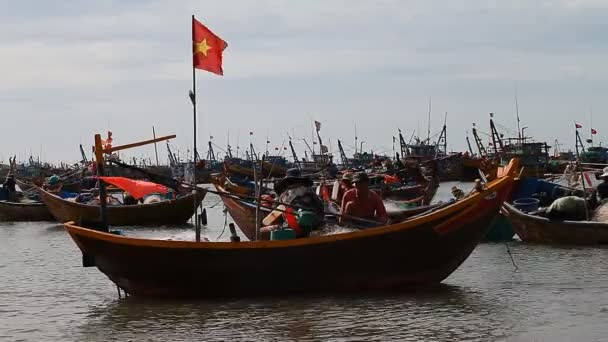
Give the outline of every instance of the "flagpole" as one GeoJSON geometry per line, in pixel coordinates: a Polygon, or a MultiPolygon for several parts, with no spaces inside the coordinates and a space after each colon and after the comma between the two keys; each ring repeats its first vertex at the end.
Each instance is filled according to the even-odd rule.
{"type": "MultiPolygon", "coordinates": [[[[192,68],[192,87],[191,100],[193,107],[193,154],[194,152],[193,161],[193,187],[195,193],[196,191],[196,173],[197,151],[197,109],[196,86],[196,76],[194,64],[194,60],[193,59],[192,68]]],[[[194,196],[194,205],[195,209],[194,213],[195,233],[196,241],[200,242],[201,231],[198,220],[197,200],[196,197],[198,196],[194,196]]],[[[196,16],[192,15],[192,20],[191,24],[192,28],[192,44],[194,44],[194,22],[196,16]]],[[[194,58],[194,55],[191,57],[194,58]]]]}

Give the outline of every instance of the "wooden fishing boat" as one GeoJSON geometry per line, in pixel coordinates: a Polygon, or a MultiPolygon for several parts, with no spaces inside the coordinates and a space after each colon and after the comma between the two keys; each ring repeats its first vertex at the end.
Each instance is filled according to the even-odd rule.
{"type": "Polygon", "coordinates": [[[5,222],[37,221],[55,221],[55,219],[44,203],[38,202],[16,202],[0,201],[0,221],[5,222]]]}
{"type": "MultiPolygon", "coordinates": [[[[30,191],[38,187],[42,187],[45,181],[35,179],[30,182],[16,179],[16,183],[22,191],[30,191]]],[[[81,191],[81,182],[79,181],[68,182],[61,184],[60,189],[64,191],[77,193],[81,191]]]]}
{"type": "Polygon", "coordinates": [[[608,223],[585,221],[559,221],[546,218],[525,213],[519,210],[514,206],[508,203],[504,203],[503,208],[505,214],[511,223],[515,231],[522,241],[528,242],[552,244],[579,244],[583,245],[604,244],[608,244],[608,223]]]}
{"type": "Polygon", "coordinates": [[[511,174],[488,184],[486,188],[435,212],[397,224],[340,234],[289,240],[241,242],[202,242],[154,240],[122,236],[77,226],[73,223],[66,223],[65,228],[82,252],[85,266],[95,266],[120,288],[130,295],[157,297],[206,297],[231,296],[236,297],[317,292],[381,290],[401,290],[414,286],[427,286],[441,282],[465,261],[486,232],[511,188],[513,178],[511,174]]]}
{"type": "MultiPolygon", "coordinates": [[[[237,198],[240,195],[252,195],[252,191],[244,192],[243,187],[234,186],[224,175],[219,175],[214,178],[213,183],[217,191],[237,195],[237,197],[230,197],[222,196],[221,198],[226,208],[237,225],[249,240],[255,240],[256,220],[255,221],[256,204],[249,201],[242,200],[237,198]]],[[[389,201],[394,204],[392,207],[397,207],[401,205],[407,205],[412,207],[405,209],[387,209],[387,213],[392,222],[401,222],[408,218],[432,209],[437,206],[425,205],[420,205],[424,200],[424,196],[407,201],[389,201]]],[[[259,218],[260,221],[271,211],[267,208],[260,206],[261,214],[259,218]]]]}
{"type": "MultiPolygon", "coordinates": [[[[207,192],[199,191],[196,195],[191,193],[182,197],[176,199],[146,204],[107,206],[107,212],[108,224],[113,225],[147,225],[180,224],[186,223],[193,216],[196,206],[197,208],[207,192]]],[[[47,206],[49,210],[59,222],[66,222],[70,221],[81,222],[87,222],[98,221],[100,216],[100,209],[98,205],[91,205],[73,202],[59,197],[41,189],[40,194],[41,199],[47,206]]]]}
{"type": "MultiPolygon", "coordinates": [[[[255,174],[252,162],[235,158],[230,159],[226,159],[224,162],[224,169],[225,173],[229,174],[245,176],[250,177],[252,180],[255,174]]],[[[286,173],[285,167],[272,163],[265,161],[262,165],[262,172],[260,172],[258,167],[258,171],[261,175],[261,176],[266,178],[271,177],[284,177],[286,173]]]]}
{"type": "MultiPolygon", "coordinates": [[[[568,194],[583,195],[582,191],[568,188],[556,183],[533,177],[523,177],[516,180],[513,188],[512,195],[508,201],[512,203],[518,200],[533,197],[539,199],[539,206],[548,206],[556,199],[568,194]]],[[[485,240],[494,242],[511,241],[516,232],[511,221],[506,215],[506,210],[503,209],[495,224],[491,227],[485,240]]]]}
{"type": "Polygon", "coordinates": [[[422,205],[429,205],[434,197],[439,186],[439,179],[436,177],[429,177],[424,184],[419,184],[411,186],[406,185],[398,187],[383,187],[381,190],[381,194],[384,199],[404,201],[408,201],[422,205]]]}

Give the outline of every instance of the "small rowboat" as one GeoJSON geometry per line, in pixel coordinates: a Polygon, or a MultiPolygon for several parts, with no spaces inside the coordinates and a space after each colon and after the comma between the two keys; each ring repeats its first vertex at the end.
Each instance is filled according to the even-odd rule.
{"type": "MultiPolygon", "coordinates": [[[[180,224],[186,223],[192,216],[207,192],[199,191],[196,195],[191,193],[182,197],[175,199],[146,204],[107,206],[107,212],[108,224],[113,225],[147,225],[180,224]]],[[[65,222],[72,221],[79,222],[84,221],[89,222],[98,221],[100,216],[100,210],[99,205],[91,205],[73,202],[62,198],[41,189],[40,194],[41,199],[47,206],[49,210],[59,222],[65,222]]]]}
{"type": "Polygon", "coordinates": [[[608,244],[608,223],[595,222],[589,221],[565,221],[551,220],[547,218],[528,214],[521,211],[512,205],[505,202],[503,206],[503,211],[511,223],[515,231],[522,241],[529,242],[551,244],[579,244],[583,245],[604,244],[608,244]]]}
{"type": "Polygon", "coordinates": [[[16,202],[0,201],[0,221],[5,222],[37,221],[55,221],[55,219],[49,211],[44,203],[38,202],[33,202],[29,203],[25,202],[16,202]]]}
{"type": "Polygon", "coordinates": [[[154,240],[130,237],[103,232],[79,226],[71,222],[65,224],[65,228],[82,252],[85,266],[95,266],[120,288],[130,295],[157,297],[180,297],[185,298],[229,296],[236,297],[317,292],[380,290],[399,290],[414,286],[427,286],[441,282],[464,262],[487,231],[513,184],[513,173],[489,183],[486,188],[435,212],[396,224],[346,233],[289,240],[238,242],[205,242],[154,240]]]}

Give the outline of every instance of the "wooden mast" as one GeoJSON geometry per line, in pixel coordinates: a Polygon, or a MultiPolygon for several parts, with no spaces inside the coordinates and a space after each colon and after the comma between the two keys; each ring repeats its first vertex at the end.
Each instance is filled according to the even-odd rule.
{"type": "MultiPolygon", "coordinates": [[[[105,232],[108,232],[107,217],[107,212],[106,208],[107,204],[106,199],[106,194],[105,183],[99,178],[99,187],[100,209],[100,217],[101,225],[100,229],[105,232]]],[[[101,134],[95,134],[95,146],[96,168],[98,177],[104,177],[104,158],[103,156],[104,152],[101,140],[101,134]]]]}
{"type": "MultiPolygon", "coordinates": [[[[95,152],[97,175],[99,177],[104,177],[104,154],[110,154],[113,152],[135,147],[141,146],[175,138],[177,135],[172,135],[134,143],[104,148],[102,143],[101,134],[95,134],[95,152]]],[[[100,215],[101,227],[102,231],[108,232],[107,217],[107,196],[104,182],[99,178],[100,215]]]]}

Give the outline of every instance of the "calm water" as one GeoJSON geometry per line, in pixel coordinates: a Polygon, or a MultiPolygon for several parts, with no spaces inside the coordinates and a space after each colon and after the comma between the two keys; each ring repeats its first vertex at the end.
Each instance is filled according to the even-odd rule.
{"type": "MultiPolygon", "coordinates": [[[[482,341],[495,340],[518,341],[608,341],[608,248],[551,247],[516,243],[509,244],[517,266],[516,271],[503,244],[481,244],[461,268],[445,281],[443,286],[438,289],[391,295],[369,294],[358,296],[322,296],[186,302],[172,302],[133,298],[120,300],[112,283],[95,268],[81,268],[81,253],[60,226],[47,223],[0,224],[0,340],[124,341],[239,340],[323,340],[482,341]]],[[[179,229],[158,228],[147,230],[137,234],[158,238],[191,239],[194,233],[188,227],[179,229]]],[[[209,209],[211,228],[204,232],[211,239],[216,239],[221,233],[224,222],[222,205],[209,209]]],[[[218,202],[218,197],[208,196],[205,205],[209,207],[218,202]]],[[[449,192],[449,187],[443,187],[442,193],[449,192]]],[[[226,231],[221,239],[228,239],[226,231]]]]}

